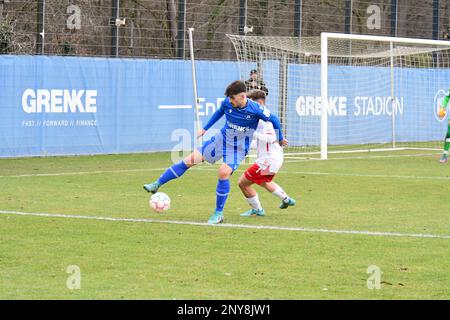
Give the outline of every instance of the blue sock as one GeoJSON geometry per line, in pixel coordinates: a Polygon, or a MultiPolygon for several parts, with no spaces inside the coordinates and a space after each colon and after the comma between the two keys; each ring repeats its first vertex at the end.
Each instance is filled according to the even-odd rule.
{"type": "Polygon", "coordinates": [[[189,168],[182,160],[168,168],[160,177],[157,182],[161,185],[162,185],[166,183],[171,180],[175,179],[182,176],[189,168]]]}
{"type": "Polygon", "coordinates": [[[230,183],[229,179],[223,180],[218,179],[218,182],[216,192],[216,211],[218,211],[222,212],[229,193],[230,191],[230,183]]]}

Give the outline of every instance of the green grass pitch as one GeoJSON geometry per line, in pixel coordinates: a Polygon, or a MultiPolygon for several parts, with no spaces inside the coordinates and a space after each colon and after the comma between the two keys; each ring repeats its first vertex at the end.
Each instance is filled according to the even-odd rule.
{"type": "Polygon", "coordinates": [[[439,165],[437,152],[428,151],[333,155],[329,161],[304,161],[289,158],[275,180],[293,197],[298,200],[298,205],[285,210],[278,209],[279,201],[262,189],[258,189],[267,216],[260,218],[243,218],[239,216],[248,206],[235,182],[249,164],[249,160],[231,177],[232,189],[225,209],[225,224],[245,224],[256,228],[220,227],[201,225],[158,223],[18,215],[6,212],[42,213],[98,217],[206,222],[215,206],[216,166],[200,165],[160,189],[171,197],[171,208],[165,215],[150,211],[148,204],[149,195],[142,189],[142,185],[155,179],[171,162],[169,153],[14,159],[0,159],[0,299],[450,299],[450,165],[439,165]],[[67,287],[69,265],[79,266],[81,274],[81,288],[73,291],[67,287]],[[380,289],[368,289],[367,280],[371,275],[366,271],[373,264],[381,270],[380,289]],[[256,225],[314,229],[309,231],[274,229],[257,229],[256,225]],[[407,234],[424,234],[440,236],[435,238],[413,237],[407,234]],[[331,231],[364,231],[360,234],[340,234],[331,231]],[[386,235],[372,235],[363,232],[382,232],[386,235]]]}

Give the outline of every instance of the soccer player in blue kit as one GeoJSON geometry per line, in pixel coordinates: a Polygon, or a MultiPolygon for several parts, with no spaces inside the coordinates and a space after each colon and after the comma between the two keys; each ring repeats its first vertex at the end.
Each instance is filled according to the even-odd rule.
{"type": "Polygon", "coordinates": [[[148,192],[156,193],[160,187],[171,180],[181,177],[189,168],[204,161],[214,163],[222,158],[223,162],[218,171],[218,181],[216,191],[216,207],[215,211],[208,220],[208,224],[217,224],[224,221],[223,211],[230,189],[230,177],[248,153],[254,132],[258,125],[259,120],[268,121],[272,123],[277,134],[279,143],[284,146],[287,142],[282,135],[280,122],[277,116],[271,114],[269,110],[246,97],[246,85],[241,81],[235,81],[228,86],[225,93],[226,98],[222,103],[220,107],[212,116],[206,125],[199,131],[198,136],[203,136],[224,114],[226,118],[226,123],[220,132],[207,141],[198,149],[193,151],[189,156],[168,168],[155,182],[144,185],[144,189],[148,192]]]}

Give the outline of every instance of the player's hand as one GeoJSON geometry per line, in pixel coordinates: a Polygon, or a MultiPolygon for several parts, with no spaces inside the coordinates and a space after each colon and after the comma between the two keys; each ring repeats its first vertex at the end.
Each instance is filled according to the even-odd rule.
{"type": "Polygon", "coordinates": [[[283,147],[288,145],[288,140],[284,139],[282,140],[281,141],[280,139],[279,144],[283,147]]]}
{"type": "Polygon", "coordinates": [[[198,138],[202,137],[206,132],[206,130],[202,129],[201,128],[198,132],[197,137],[198,138]]]}

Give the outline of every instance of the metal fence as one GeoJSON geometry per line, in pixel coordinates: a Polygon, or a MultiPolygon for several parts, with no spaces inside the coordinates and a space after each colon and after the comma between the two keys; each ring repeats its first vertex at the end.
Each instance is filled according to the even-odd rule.
{"type": "Polygon", "coordinates": [[[319,35],[322,31],[378,35],[385,35],[441,39],[446,39],[450,14],[450,0],[263,0],[27,0],[0,0],[0,54],[29,54],[163,58],[189,58],[187,28],[195,28],[194,36],[196,57],[200,59],[235,60],[235,53],[226,34],[239,34],[277,36],[308,36],[319,35]]]}

